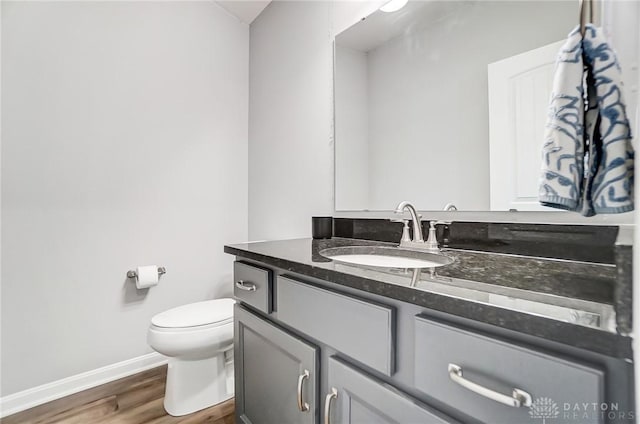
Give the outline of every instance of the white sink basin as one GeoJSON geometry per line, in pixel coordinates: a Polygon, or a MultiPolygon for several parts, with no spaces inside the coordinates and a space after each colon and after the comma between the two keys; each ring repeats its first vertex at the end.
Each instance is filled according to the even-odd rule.
{"type": "Polygon", "coordinates": [[[453,258],[442,254],[424,252],[400,249],[392,247],[370,246],[349,246],[324,249],[318,253],[323,256],[337,262],[353,264],[365,266],[387,268],[432,268],[447,265],[453,262],[453,258]]]}

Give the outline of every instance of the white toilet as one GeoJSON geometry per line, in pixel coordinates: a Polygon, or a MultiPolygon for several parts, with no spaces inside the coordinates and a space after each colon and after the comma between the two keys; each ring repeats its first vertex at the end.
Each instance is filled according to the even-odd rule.
{"type": "Polygon", "coordinates": [[[148,344],[156,351],[169,357],[168,369],[164,402],[164,407],[171,416],[182,416],[220,403],[234,396],[233,365],[233,312],[234,300],[226,298],[194,303],[174,308],[158,314],[152,318],[147,338],[148,344]]]}

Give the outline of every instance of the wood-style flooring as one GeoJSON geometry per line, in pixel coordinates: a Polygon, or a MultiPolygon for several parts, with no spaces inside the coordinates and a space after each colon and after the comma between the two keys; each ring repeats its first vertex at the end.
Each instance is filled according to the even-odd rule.
{"type": "Polygon", "coordinates": [[[163,408],[163,399],[166,377],[166,366],[153,369],[50,402],[16,414],[0,419],[1,424],[206,424],[234,424],[234,400],[232,399],[219,405],[182,417],[173,417],[168,415],[163,408]]]}

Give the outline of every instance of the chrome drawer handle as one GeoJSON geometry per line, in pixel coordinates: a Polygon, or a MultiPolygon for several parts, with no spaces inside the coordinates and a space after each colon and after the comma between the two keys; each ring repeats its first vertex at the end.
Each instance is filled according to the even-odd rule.
{"type": "Polygon", "coordinates": [[[242,280],[240,280],[234,284],[236,285],[235,286],[240,289],[246,291],[256,291],[257,289],[256,284],[246,283],[242,280]]]}
{"type": "Polygon", "coordinates": [[[338,395],[337,389],[333,388],[331,388],[331,392],[327,394],[325,398],[324,419],[324,424],[331,424],[330,421],[331,403],[332,399],[337,399],[337,395],[338,395]]]}
{"type": "Polygon", "coordinates": [[[310,377],[310,374],[308,370],[304,370],[303,374],[298,377],[297,392],[297,402],[299,411],[304,412],[309,411],[309,404],[303,401],[303,387],[304,381],[310,377]]]}
{"type": "Polygon", "coordinates": [[[461,386],[475,393],[497,402],[511,407],[518,408],[524,406],[529,407],[532,403],[532,398],[530,394],[520,389],[514,388],[511,396],[500,393],[480,385],[464,378],[462,367],[451,363],[448,366],[449,378],[461,386]]]}

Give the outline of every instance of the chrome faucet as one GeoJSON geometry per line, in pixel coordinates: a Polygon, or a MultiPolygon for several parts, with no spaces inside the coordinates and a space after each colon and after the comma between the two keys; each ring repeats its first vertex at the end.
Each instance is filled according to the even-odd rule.
{"type": "Polygon", "coordinates": [[[405,209],[409,210],[410,215],[411,214],[413,230],[413,240],[411,240],[411,243],[424,243],[421,222],[419,217],[415,208],[412,204],[407,201],[403,201],[399,203],[395,210],[395,214],[403,214],[405,209]]]}
{"type": "Polygon", "coordinates": [[[404,225],[402,238],[399,247],[428,251],[432,253],[439,253],[440,251],[436,237],[436,232],[435,225],[439,222],[433,221],[430,222],[429,236],[427,241],[424,240],[420,218],[414,206],[410,203],[406,201],[402,201],[396,208],[394,213],[399,214],[403,214],[405,209],[407,209],[411,215],[413,231],[413,241],[409,235],[408,221],[403,219],[404,225]]]}

